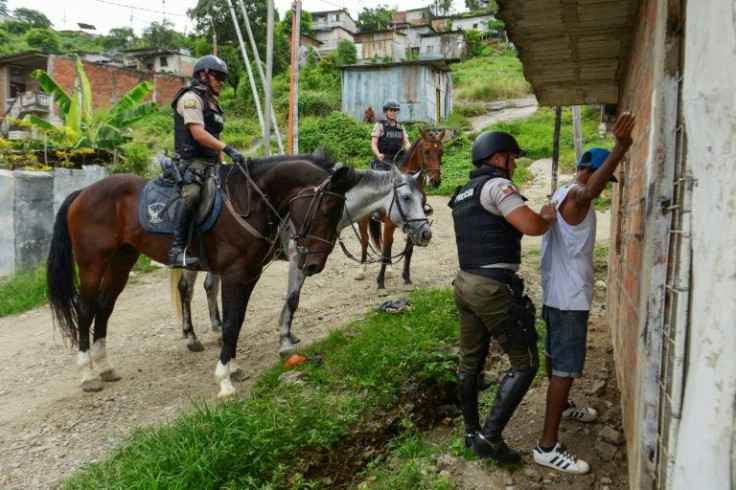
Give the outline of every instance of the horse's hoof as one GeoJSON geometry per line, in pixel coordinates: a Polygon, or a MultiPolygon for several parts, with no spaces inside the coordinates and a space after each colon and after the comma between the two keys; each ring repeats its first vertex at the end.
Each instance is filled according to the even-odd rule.
{"type": "Polygon", "coordinates": [[[204,350],[204,346],[203,345],[199,339],[195,339],[194,341],[189,341],[187,344],[187,348],[192,352],[200,352],[204,350]]]}
{"type": "MultiPolygon", "coordinates": [[[[117,381],[121,379],[121,377],[114,368],[109,369],[109,370],[99,373],[100,378],[104,381],[109,382],[113,382],[117,381]]],[[[101,386],[100,389],[102,389],[101,386]]]]}
{"type": "Polygon", "coordinates": [[[282,346],[279,350],[279,355],[280,359],[284,360],[285,359],[291,355],[293,351],[293,347],[289,345],[289,346],[286,347],[282,346]]]}
{"type": "Polygon", "coordinates": [[[241,368],[237,368],[237,369],[231,372],[230,374],[230,378],[232,381],[239,382],[245,381],[251,377],[251,375],[247,373],[242,369],[241,368]]]}
{"type": "Polygon", "coordinates": [[[388,296],[389,293],[388,292],[385,288],[381,288],[379,287],[377,291],[377,295],[380,297],[383,297],[388,296]]]}
{"type": "Polygon", "coordinates": [[[365,274],[361,271],[359,271],[355,274],[354,279],[357,280],[364,280],[365,278],[365,274]]]}
{"type": "Polygon", "coordinates": [[[393,278],[395,275],[393,268],[389,267],[386,267],[384,277],[388,279],[393,278]]]}
{"type": "Polygon", "coordinates": [[[226,401],[234,399],[236,392],[233,388],[232,390],[220,389],[222,390],[218,393],[217,398],[226,401]]]}
{"type": "Polygon", "coordinates": [[[296,344],[300,343],[300,338],[292,333],[290,333],[289,336],[289,340],[290,340],[292,344],[296,344]]]}
{"type": "Polygon", "coordinates": [[[219,334],[223,333],[222,332],[222,326],[221,324],[219,325],[212,325],[211,328],[212,332],[219,334]]]}
{"type": "Polygon", "coordinates": [[[411,285],[414,283],[410,280],[412,279],[405,278],[404,280],[404,284],[407,285],[411,285]]]}
{"type": "Polygon", "coordinates": [[[80,385],[84,392],[97,392],[102,391],[103,387],[102,385],[102,381],[99,377],[95,379],[92,379],[83,381],[80,385]]]}

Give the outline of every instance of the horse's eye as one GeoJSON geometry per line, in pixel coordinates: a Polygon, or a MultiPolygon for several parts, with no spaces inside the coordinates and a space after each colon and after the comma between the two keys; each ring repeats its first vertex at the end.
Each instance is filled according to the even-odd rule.
{"type": "Polygon", "coordinates": [[[407,201],[409,201],[410,200],[410,196],[408,195],[402,195],[402,200],[407,201]]]}

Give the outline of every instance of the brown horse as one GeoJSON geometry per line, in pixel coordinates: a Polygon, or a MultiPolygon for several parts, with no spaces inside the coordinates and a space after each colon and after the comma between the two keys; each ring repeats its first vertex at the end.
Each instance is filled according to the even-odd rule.
{"type": "MultiPolygon", "coordinates": [[[[345,166],[331,173],[334,163],[325,156],[295,156],[266,157],[253,161],[249,171],[242,165],[220,167],[223,198],[228,202],[210,231],[201,236],[201,245],[210,269],[222,276],[222,297],[224,321],[221,351],[215,372],[220,388],[219,396],[231,396],[236,392],[230,378],[243,379],[247,376],[235,363],[237,342],[249,299],[265,264],[274,255],[274,246],[288,219],[294,224],[294,244],[299,256],[298,267],[308,276],[321,272],[337,238],[336,228],[343,213],[345,193],[358,182],[354,170],[345,166]]],[[[117,298],[125,286],[131,269],[141,253],[161,262],[166,262],[172,236],[143,231],[138,221],[138,201],[147,179],[129,175],[114,175],[68,196],[58,211],[47,266],[47,284],[49,299],[56,323],[79,349],[78,364],[82,372],[82,387],[85,392],[102,390],[102,381],[117,381],[120,377],[108,363],[105,347],[107,324],[117,298]],[[89,337],[92,321],[95,321],[92,346],[89,337]]]]}
{"type": "MultiPolygon", "coordinates": [[[[441,184],[441,161],[444,150],[442,140],[445,134],[444,130],[436,136],[420,129],[420,136],[411,146],[398,166],[400,171],[413,175],[420,172],[423,176],[421,188],[423,197],[423,203],[426,203],[425,185],[436,188],[441,184]]],[[[361,219],[358,224],[360,233],[361,251],[361,268],[355,277],[358,281],[365,278],[368,242],[368,229],[370,225],[370,234],[377,249],[382,249],[381,265],[377,280],[378,289],[385,289],[385,278],[387,274],[387,268],[392,262],[391,252],[393,243],[393,237],[396,226],[389,220],[384,217],[380,223],[371,218],[361,219]],[[381,240],[380,224],[383,224],[383,236],[381,240]]],[[[410,269],[411,259],[415,242],[408,236],[403,253],[404,263],[402,276],[405,284],[411,284],[410,269]]],[[[389,271],[389,276],[393,273],[389,271]]]]}

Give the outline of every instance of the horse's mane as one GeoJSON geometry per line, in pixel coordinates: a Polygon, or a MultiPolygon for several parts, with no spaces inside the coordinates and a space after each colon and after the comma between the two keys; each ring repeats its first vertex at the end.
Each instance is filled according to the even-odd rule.
{"type": "Polygon", "coordinates": [[[274,164],[296,161],[306,161],[315,165],[324,170],[330,171],[334,169],[336,163],[328,151],[323,149],[311,154],[281,155],[277,155],[257,158],[251,160],[254,170],[269,163],[274,164]]]}
{"type": "Polygon", "coordinates": [[[400,166],[406,163],[414,152],[415,148],[419,142],[422,138],[420,134],[420,137],[416,139],[412,142],[410,147],[404,154],[402,159],[400,163],[400,166]]]}

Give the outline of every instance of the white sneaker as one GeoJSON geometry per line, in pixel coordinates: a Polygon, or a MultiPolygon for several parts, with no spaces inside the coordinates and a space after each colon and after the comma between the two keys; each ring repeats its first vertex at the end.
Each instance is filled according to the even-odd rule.
{"type": "Polygon", "coordinates": [[[598,414],[596,410],[586,406],[578,405],[571,400],[568,400],[567,407],[562,414],[562,419],[572,419],[584,422],[589,422],[594,421],[598,418],[598,414]]]}
{"type": "Polygon", "coordinates": [[[557,443],[551,451],[545,452],[536,444],[533,450],[533,458],[536,463],[556,469],[563,472],[575,474],[586,474],[589,470],[589,465],[584,461],[579,459],[568,451],[563,444],[557,443]]]}

